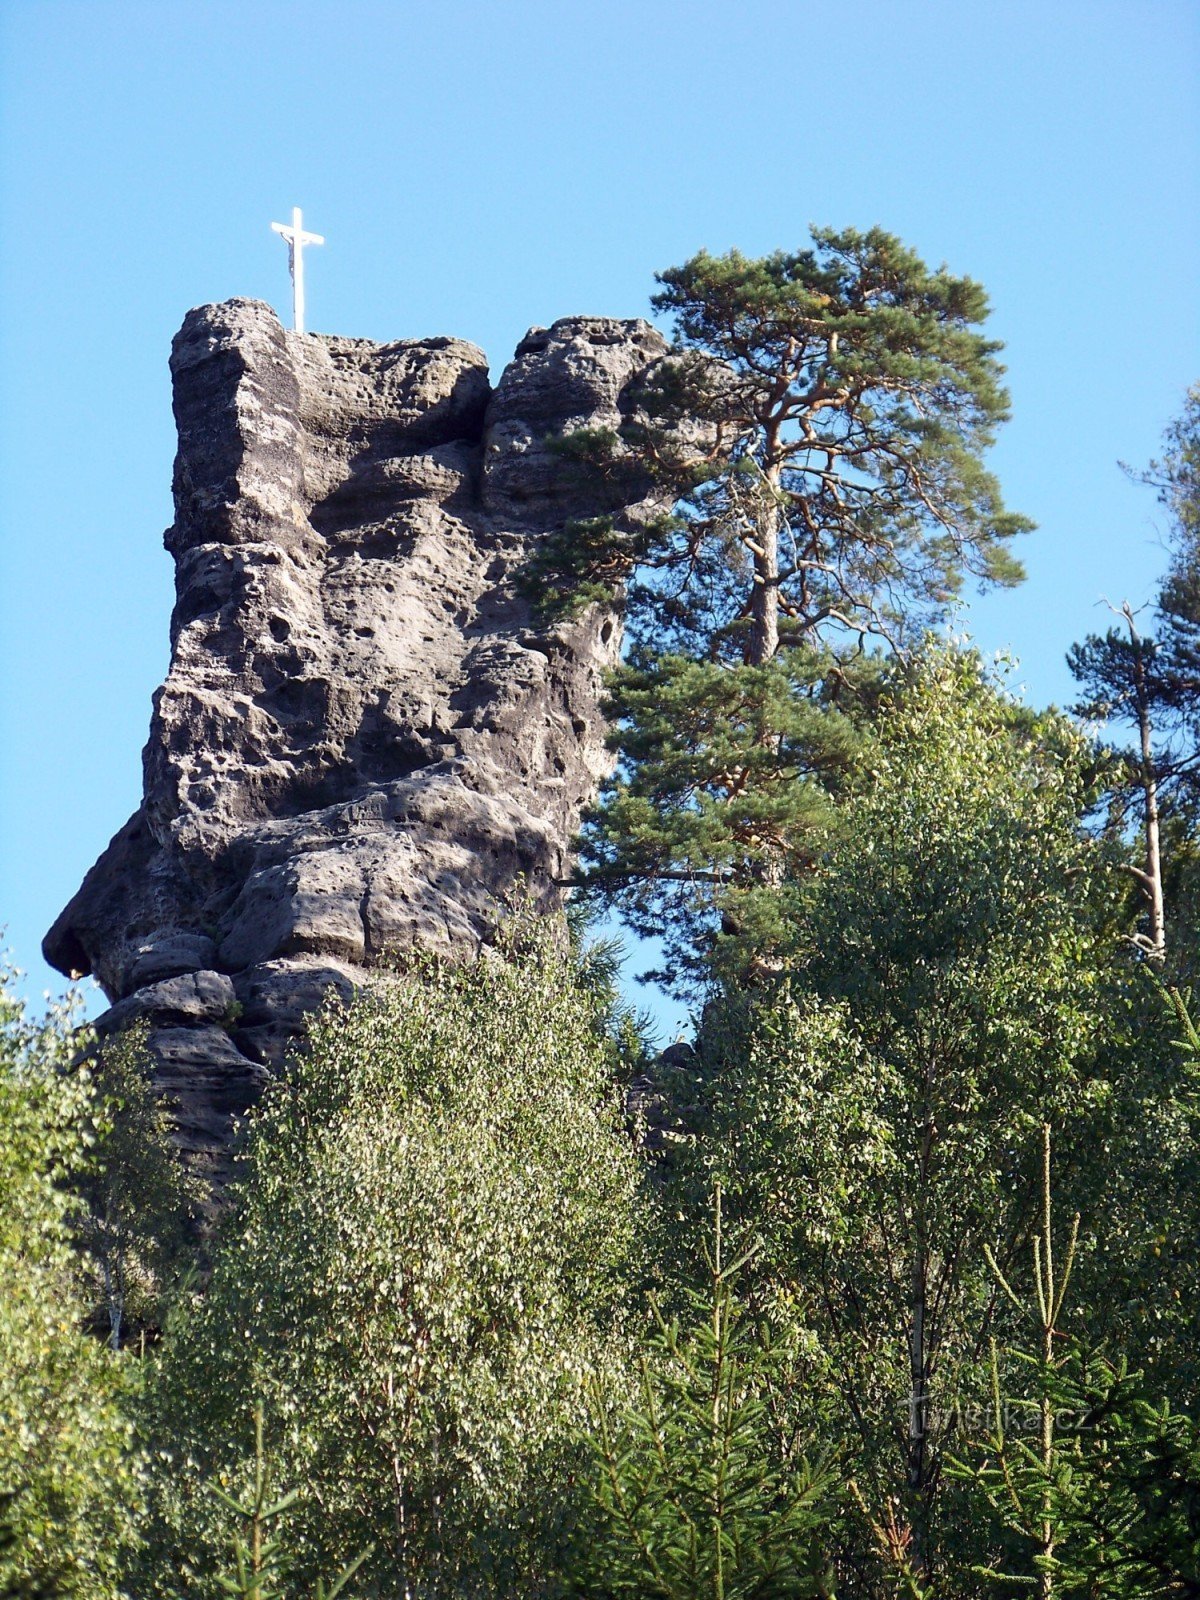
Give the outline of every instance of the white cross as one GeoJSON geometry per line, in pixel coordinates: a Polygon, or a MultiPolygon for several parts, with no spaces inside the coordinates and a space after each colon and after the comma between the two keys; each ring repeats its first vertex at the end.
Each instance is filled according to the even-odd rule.
{"type": "Polygon", "coordinates": [[[293,208],[291,227],[274,221],[270,227],[287,241],[289,253],[289,267],[293,288],[293,323],[295,331],[304,333],[304,306],[303,247],[307,245],[322,245],[325,241],[323,237],[303,230],[301,208],[293,208]]]}

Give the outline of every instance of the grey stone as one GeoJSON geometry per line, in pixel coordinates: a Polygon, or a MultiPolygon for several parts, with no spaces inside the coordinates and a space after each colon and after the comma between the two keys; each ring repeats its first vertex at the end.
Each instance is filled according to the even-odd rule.
{"type": "Polygon", "coordinates": [[[482,351],[450,337],[383,344],[286,332],[265,304],[239,299],[189,312],[171,353],[179,447],[174,474],[175,520],[164,539],[177,569],[170,672],[156,695],[144,760],[144,798],[45,938],[46,957],[61,970],[96,974],[114,1004],[103,1025],[148,1018],[164,1089],[174,1098],[184,1146],[219,1168],[231,1128],[329,987],[346,996],[395,952],[417,945],[468,958],[485,946],[517,885],[542,909],[556,908],[581,812],[608,768],[599,703],[601,675],[619,651],[618,617],[596,605],[570,624],[542,625],[521,592],[520,568],[538,542],[570,520],[606,512],[634,521],[652,510],[649,499],[614,502],[614,490],[585,479],[549,442],[576,428],[616,428],[666,344],[646,322],[578,317],[530,331],[493,392],[482,351]]]}
{"type": "Polygon", "coordinates": [[[198,970],[140,987],[100,1016],[94,1024],[98,1032],[105,1034],[118,1031],[141,1019],[152,1018],[159,1022],[180,1026],[235,1021],[234,1009],[238,1003],[233,983],[228,976],[212,970],[198,970]]]}
{"type": "Polygon", "coordinates": [[[201,1026],[152,1028],[147,1039],[154,1062],[153,1085],[172,1113],[177,1144],[197,1174],[219,1183],[228,1176],[234,1133],[258,1101],[270,1075],[266,1067],[248,1059],[224,1030],[212,1024],[201,1026]]]}
{"type": "Polygon", "coordinates": [[[168,930],[143,941],[133,954],[129,967],[129,984],[133,990],[166,978],[212,967],[216,952],[213,940],[205,935],[168,930]]]}

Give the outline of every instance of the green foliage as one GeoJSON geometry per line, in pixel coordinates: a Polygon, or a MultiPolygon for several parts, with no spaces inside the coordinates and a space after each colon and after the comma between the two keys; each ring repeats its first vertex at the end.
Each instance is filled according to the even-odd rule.
{"type": "Polygon", "coordinates": [[[1169,516],[1170,564],[1147,632],[1127,602],[1120,608],[1126,624],[1071,646],[1066,661],[1084,691],[1079,714],[1105,722],[1133,728],[1133,747],[1117,745],[1109,776],[1109,831],[1118,838],[1133,833],[1144,852],[1144,865],[1127,867],[1140,886],[1149,912],[1150,929],[1141,939],[1157,961],[1172,953],[1175,973],[1191,973],[1196,917],[1195,821],[1200,773],[1200,384],[1188,391],[1184,409],[1167,430],[1164,457],[1134,477],[1155,489],[1169,516]],[[1141,815],[1130,820],[1132,802],[1138,802],[1141,815]]]}
{"type": "Polygon", "coordinates": [[[863,734],[823,695],[825,660],[813,652],[792,649],[761,666],[731,666],[639,650],[611,676],[607,711],[621,722],[610,740],[623,762],[582,842],[588,886],[618,906],[640,935],[665,935],[674,985],[685,984],[693,973],[697,930],[718,915],[746,924],[757,886],[807,868],[821,849],[831,814],[829,794],[862,750],[863,734]]]}
{"type": "Polygon", "coordinates": [[[1102,857],[1079,827],[1091,796],[1093,769],[1088,743],[1063,716],[1027,713],[972,651],[931,643],[895,680],[881,706],[867,773],[841,806],[839,827],[818,875],[803,877],[788,897],[795,925],[789,968],[811,993],[848,1002],[855,1019],[892,1058],[925,1056],[968,1042],[978,1065],[1018,1048],[1028,1060],[1039,1054],[1048,1086],[1079,1050],[1098,953],[1088,922],[1102,857]]]}
{"type": "Polygon", "coordinates": [[[967,573],[993,582],[1015,582],[1021,572],[1005,547],[1029,522],[1004,510],[996,483],[980,461],[1007,409],[995,343],[976,331],[988,313],[981,286],[928,266],[893,236],[876,227],[868,231],[813,229],[811,248],[755,259],[702,253],[660,275],[655,307],[674,316],[678,353],[654,375],[620,437],[588,441],[596,473],[647,472],[677,513],[628,536],[623,549],[584,540],[575,552],[563,549],[565,587],[608,586],[638,565],[627,595],[636,641],[697,656],[719,655],[761,663],[773,653],[763,627],[792,642],[828,625],[894,632],[939,616],[967,573]]]}
{"type": "Polygon", "coordinates": [[[409,1600],[814,1598],[976,1600],[988,1592],[1092,1600],[1200,1594],[1200,1043],[1185,993],[1200,924],[1193,768],[1200,743],[1199,390],[1148,474],[1172,516],[1172,560],[1153,641],[1112,633],[1072,652],[1092,710],[1162,731],[1125,763],[1150,803],[1151,778],[1174,785],[1163,825],[1175,942],[1147,975],[1127,938],[1137,916],[1112,872],[1131,842],[1119,805],[1100,831],[1087,825],[1110,765],[1064,717],[1025,710],[971,651],[913,638],[970,577],[1009,583],[1016,531],[981,458],[1006,407],[982,293],[876,231],[814,234],[813,249],[759,260],[701,255],[659,280],[680,340],[621,426],[560,441],[563,469],[592,480],[598,513],[543,544],[538,573],[578,579],[567,610],[627,589],[635,648],[609,684],[619,770],[584,844],[589,880],[645,933],[663,933],[674,976],[707,984],[700,1038],[653,1071],[638,1020],[620,1008],[610,948],[565,959],[526,926],[468,970],[423,959],[321,1015],[257,1114],[204,1285],[175,1286],[192,1248],[192,1204],[136,1032],[80,1067],[67,1014],[31,1026],[3,988],[0,1015],[0,1596],[162,1600],[405,1595],[409,1600]],[[632,1076],[655,1110],[654,1168],[634,1150],[622,1087],[632,1076]],[[1065,1210],[1104,1218],[1091,1232],[1053,1218],[1047,1132],[1039,1175],[1033,1134],[1052,1125],[1065,1210]],[[659,492],[672,510],[645,523],[621,520],[631,486],[659,492]],[[122,1339],[164,1320],[135,1384],[122,1339]],[[81,1277],[107,1312],[111,1350],[89,1337],[81,1277]],[[717,1231],[698,1268],[688,1245],[717,1188],[717,1231]],[[890,658],[864,645],[872,633],[906,645],[890,658]]]}
{"type": "Polygon", "coordinates": [[[1115,1092],[1097,1136],[1104,1138],[1104,1184],[1083,1197],[1084,1215],[1102,1218],[1077,1271],[1080,1299],[1088,1305],[1087,1334],[1145,1372],[1148,1387],[1170,1393],[1175,1403],[1195,1413],[1200,1401],[1200,1266],[1195,1243],[1200,1234],[1200,1044],[1184,996],[1151,977],[1130,994],[1126,1026],[1133,1037],[1124,1042],[1114,1029],[1110,1059],[1115,1092]]]}
{"type": "Polygon", "coordinates": [[[71,1242],[78,1212],[68,1186],[84,1163],[87,1144],[93,1139],[98,1105],[88,1074],[71,1066],[77,1045],[69,1009],[52,1010],[40,1024],[28,1021],[6,974],[0,976],[0,1332],[0,1593],[28,1597],[40,1594],[101,1600],[116,1595],[122,1551],[133,1540],[132,1519],[139,1503],[138,1472],[122,1402],[129,1385],[128,1368],[85,1335],[71,1242]]]}
{"type": "Polygon", "coordinates": [[[974,1513],[981,1530],[990,1511],[1001,1534],[994,1565],[977,1568],[977,1576],[991,1581],[992,1592],[1021,1590],[1074,1600],[1148,1600],[1152,1596],[1193,1596],[1200,1592],[1200,1433],[1195,1418],[1177,1411],[1168,1400],[1152,1400],[1141,1374],[1089,1347],[1078,1336],[1065,1338],[1051,1366],[1025,1351],[1009,1350],[997,1360],[991,1431],[976,1443],[972,1459],[953,1469],[980,1491],[974,1513]],[[1026,1428],[1045,1410],[1054,1418],[1054,1445],[1048,1459],[1026,1428]],[[1000,1382],[1001,1362],[1009,1369],[1009,1383],[1000,1382]]]}
{"type": "MultiPolygon", "coordinates": [[[[1100,854],[1078,827],[1089,793],[1088,744],[1061,717],[1030,718],[991,682],[971,655],[931,647],[880,715],[869,783],[847,798],[820,870],[780,891],[791,944],[776,982],[745,989],[742,950],[733,943],[724,998],[707,1013],[697,1070],[674,1093],[697,1137],[698,1182],[722,1176],[734,1214],[763,1236],[760,1293],[794,1298],[805,1291],[846,1436],[856,1440],[850,1466],[870,1506],[896,1505],[901,1528],[929,1561],[949,1539],[940,1505],[943,1454],[972,1371],[971,1352],[1003,1316],[982,1257],[985,1244],[1006,1260],[1032,1226],[1028,1133],[1052,1113],[1070,1106],[1080,1142],[1111,1091],[1095,1064],[1107,1017],[1102,979],[1113,939],[1094,910],[1100,854]]],[[[691,1178],[687,1148],[677,1162],[683,1182],[691,1178]]]]}
{"type": "Polygon", "coordinates": [[[1158,648],[1154,641],[1131,639],[1129,629],[1114,627],[1102,635],[1090,635],[1081,643],[1070,647],[1067,659],[1071,672],[1084,689],[1084,697],[1077,708],[1078,715],[1093,720],[1121,720],[1137,723],[1136,668],[1140,660],[1150,681],[1154,682],[1157,667],[1158,648]]]}
{"type": "MultiPolygon", "coordinates": [[[[991,1380],[994,1426],[986,1447],[993,1459],[969,1477],[979,1487],[1007,1530],[1016,1535],[1027,1576],[1032,1568],[1039,1596],[1047,1600],[1059,1589],[1055,1578],[1062,1570],[1065,1527],[1061,1502],[1070,1478],[1064,1474],[1061,1431],[1051,1392],[1060,1369],[1059,1342],[1063,1337],[1064,1306],[1076,1255],[1081,1217],[1076,1212],[1061,1262],[1057,1254],[1052,1201],[1051,1130],[1047,1122],[1042,1129],[1042,1217],[1032,1242],[1034,1296],[1025,1301],[1007,1278],[990,1249],[984,1250],[998,1285],[1023,1322],[1032,1326],[1037,1342],[1035,1350],[1016,1353],[1036,1371],[1040,1393],[1023,1420],[1037,1419],[1032,1444],[1010,1430],[1001,1399],[1000,1362],[995,1339],[991,1340],[991,1380]]],[[[992,1564],[976,1569],[983,1578],[1009,1578],[992,1564]]]]}
{"type": "Polygon", "coordinates": [[[1187,813],[1195,808],[1197,771],[1200,766],[1200,384],[1189,389],[1182,412],[1167,428],[1164,455],[1141,475],[1143,482],[1154,488],[1169,517],[1170,564],[1157,601],[1157,646],[1152,687],[1160,758],[1170,774],[1180,776],[1187,813]]]}
{"type": "Polygon", "coordinates": [[[94,1076],[102,1100],[96,1138],[76,1185],[86,1206],[77,1230],[95,1296],[107,1316],[111,1348],[119,1349],[128,1323],[156,1329],[163,1321],[165,1294],[193,1264],[200,1195],[172,1142],[169,1114],[153,1088],[144,1024],[105,1042],[95,1055],[94,1076]]]}
{"type": "Polygon", "coordinates": [[[1076,1213],[1064,1250],[1056,1257],[1051,1198],[1050,1128],[1043,1129],[1042,1223],[1033,1240],[1033,1297],[1024,1298],[990,1256],[994,1276],[1020,1316],[1014,1339],[1001,1351],[991,1342],[992,1427],[984,1438],[974,1441],[973,1460],[952,1462],[951,1471],[977,1490],[1004,1535],[1000,1549],[974,1572],[1005,1587],[1027,1584],[1046,1600],[1076,1596],[1081,1600],[1119,1599],[1200,1593],[1200,1427],[1166,1402],[1151,1403],[1139,1373],[1131,1373],[1124,1359],[1110,1360],[1070,1330],[1064,1308],[1078,1241],[1080,1218],[1076,1213]]]}
{"type": "MultiPolygon", "coordinates": [[[[221,1589],[241,1600],[283,1600],[290,1590],[277,1586],[287,1556],[282,1536],[286,1529],[286,1515],[300,1497],[296,1488],[277,1496],[273,1488],[271,1465],[264,1446],[264,1417],[261,1403],[253,1408],[254,1436],[253,1480],[244,1502],[214,1485],[207,1485],[218,1503],[234,1520],[230,1539],[233,1570],[218,1577],[221,1589]]],[[[331,1587],[318,1578],[314,1592],[315,1600],[335,1600],[370,1555],[368,1548],[346,1566],[331,1587]]]]}
{"type": "Polygon", "coordinates": [[[569,1511],[583,1375],[611,1364],[636,1251],[638,1165],[612,1094],[613,1050],[602,1029],[603,1005],[575,984],[569,965],[536,938],[523,954],[485,957],[465,972],[428,963],[312,1020],[306,1049],[265,1099],[251,1133],[246,1177],[216,1249],[208,1292],[173,1318],[156,1363],[147,1428],[159,1461],[156,1488],[158,1593],[180,1567],[204,1595],[221,1538],[206,1480],[237,1497],[252,1478],[238,1420],[248,1397],[260,1396],[272,1421],[278,1472],[302,1491],[289,1516],[288,1573],[335,1570],[372,1545],[362,1582],[426,1596],[541,1592],[569,1511]]]}
{"type": "Polygon", "coordinates": [[[796,1367],[785,1344],[774,1341],[768,1324],[754,1322],[737,1296],[737,1277],[753,1252],[727,1249],[718,1189],[712,1244],[705,1243],[706,1292],[684,1291],[689,1325],[666,1319],[658,1309],[641,1357],[637,1399],[614,1420],[604,1388],[593,1387],[596,1528],[589,1527],[572,1569],[571,1592],[601,1600],[623,1596],[652,1600],[804,1600],[833,1594],[827,1530],[833,1515],[827,1471],[810,1463],[788,1423],[796,1367]]]}
{"type": "Polygon", "coordinates": [[[640,933],[665,931],[670,970],[691,979],[715,923],[739,929],[746,944],[771,944],[776,931],[761,883],[776,884],[818,850],[829,793],[857,748],[852,727],[829,702],[857,674],[868,634],[898,645],[944,615],[966,579],[1013,584],[1022,574],[1007,545],[1031,524],[1007,511],[982,459],[1007,411],[996,344],[977,331],[988,313],[980,285],[926,265],[896,238],[876,230],[813,230],[811,248],[757,259],[702,253],[660,275],[655,307],[675,318],[676,352],[650,374],[620,430],[578,436],[572,451],[577,471],[589,464],[596,484],[624,476],[672,509],[649,519],[601,517],[573,526],[541,549],[532,578],[544,603],[572,611],[600,597],[623,598],[635,653],[610,679],[608,704],[620,766],[585,834],[586,883],[619,906],[640,933]]]}
{"type": "Polygon", "coordinates": [[[1164,439],[1165,448],[1162,458],[1151,463],[1144,473],[1135,475],[1156,491],[1171,519],[1174,541],[1173,564],[1164,592],[1164,608],[1169,614],[1177,607],[1186,612],[1189,575],[1194,573],[1193,563],[1200,554],[1200,386],[1199,382],[1188,389],[1180,414],[1167,426],[1164,439]]]}
{"type": "MultiPolygon", "coordinates": [[[[593,604],[609,604],[645,545],[645,538],[617,526],[612,515],[569,520],[540,540],[521,576],[521,588],[539,616],[549,621],[575,618],[593,604]],[[570,584],[562,585],[564,574],[571,574],[570,584]]],[[[593,449],[591,435],[583,435],[593,449]]],[[[601,449],[608,450],[607,440],[601,449]]]]}

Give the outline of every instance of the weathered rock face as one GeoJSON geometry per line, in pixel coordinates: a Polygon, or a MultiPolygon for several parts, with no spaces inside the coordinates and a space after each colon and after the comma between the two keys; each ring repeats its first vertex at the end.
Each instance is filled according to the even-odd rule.
{"type": "Polygon", "coordinates": [[[545,441],[575,428],[615,425],[642,373],[666,348],[649,324],[575,317],[529,333],[493,392],[482,351],[452,338],[379,344],[286,332],[266,304],[237,300],[189,313],[171,355],[179,439],[174,485],[176,519],[165,540],[177,566],[170,675],[157,694],[144,761],[144,802],[89,873],[45,940],[46,958],[65,973],[95,973],[113,1003],[101,1028],[148,1017],[163,1089],[176,1099],[183,1147],[219,1165],[230,1128],[331,983],[348,992],[387,952],[417,945],[465,954],[486,940],[502,899],[521,882],[538,903],[553,904],[580,814],[606,767],[598,702],[601,672],[618,651],[617,618],[594,607],[577,622],[549,628],[536,623],[516,580],[532,544],[569,519],[610,511],[636,518],[645,507],[607,505],[545,441]]]}

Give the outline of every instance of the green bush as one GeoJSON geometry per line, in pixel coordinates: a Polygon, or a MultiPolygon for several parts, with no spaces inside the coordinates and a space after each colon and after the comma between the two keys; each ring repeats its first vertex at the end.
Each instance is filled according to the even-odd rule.
{"type": "Polygon", "coordinates": [[[1080,826],[1088,797],[1089,753],[1082,739],[1054,713],[1033,718],[996,686],[974,655],[929,647],[885,705],[870,774],[845,802],[819,870],[779,891],[792,932],[785,966],[753,990],[730,981],[706,1015],[699,1074],[676,1088],[687,1121],[698,1130],[699,1182],[723,1177],[731,1215],[764,1237],[758,1292],[807,1297],[853,1472],[875,1508],[893,1500],[918,1564],[939,1572],[956,1561],[957,1535],[941,1464],[961,1406],[978,1398],[973,1354],[1008,1318],[985,1265],[985,1245],[1007,1260],[1033,1225],[1037,1191],[1030,1134],[1047,1118],[1061,1118],[1074,1187],[1099,1182],[1105,1157],[1095,1127],[1111,1094],[1107,1029],[1116,940],[1104,921],[1100,852],[1080,826]]]}
{"type": "Polygon", "coordinates": [[[541,947],[451,971],[429,962],[313,1019],[304,1052],[269,1093],[252,1126],[245,1176],[217,1245],[208,1292],[177,1311],[154,1362],[146,1422],[156,1461],[152,1566],[160,1594],[185,1577],[191,1593],[209,1593],[228,1538],[205,1482],[234,1497],[249,1493],[246,1415],[255,1401],[264,1406],[266,1447],[276,1479],[301,1490],[289,1512],[290,1574],[298,1592],[373,1547],[357,1583],[371,1592],[431,1595],[546,1591],[571,1514],[585,1375],[617,1366],[624,1292],[637,1259],[639,1166],[613,1092],[613,1048],[602,1025],[603,998],[589,995],[558,955],[541,947]]]}
{"type": "Polygon", "coordinates": [[[27,1020],[6,973],[0,973],[0,1338],[0,1594],[14,1596],[56,1595],[96,1600],[116,1594],[122,1553],[133,1540],[132,1519],[138,1506],[138,1472],[122,1402],[131,1369],[81,1330],[85,1312],[71,1243],[78,1210],[67,1185],[80,1171],[97,1122],[97,1100],[88,1074],[70,1066],[77,1044],[69,1008],[52,1011],[40,1025],[27,1020]]]}

